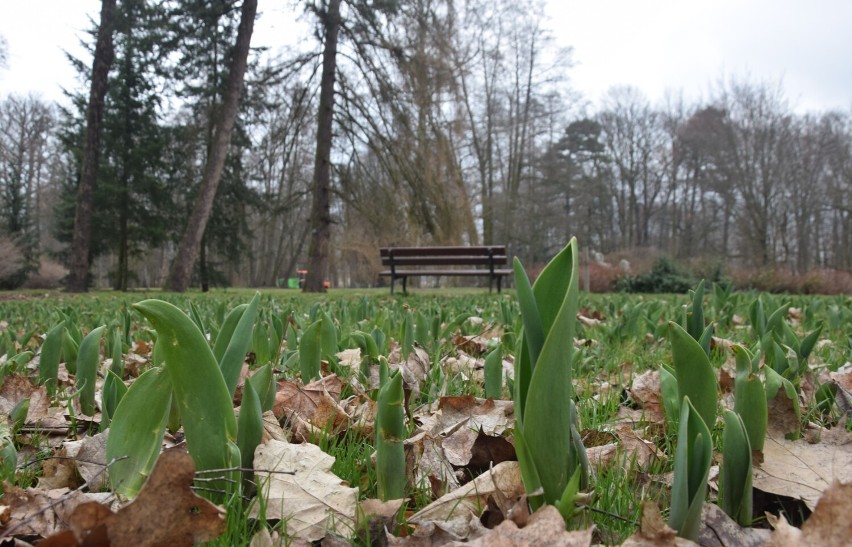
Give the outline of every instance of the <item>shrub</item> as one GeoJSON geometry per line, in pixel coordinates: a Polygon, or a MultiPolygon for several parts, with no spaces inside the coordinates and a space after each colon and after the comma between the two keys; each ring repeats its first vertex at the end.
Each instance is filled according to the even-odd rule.
{"type": "Polygon", "coordinates": [[[685,293],[695,284],[690,274],[679,267],[675,261],[666,257],[660,257],[654,263],[650,271],[634,276],[626,276],[620,279],[617,284],[617,289],[626,292],[653,293],[685,293]]]}
{"type": "Polygon", "coordinates": [[[59,263],[43,257],[40,261],[38,270],[30,274],[24,283],[22,288],[35,289],[56,289],[61,287],[62,280],[68,273],[67,269],[59,263]]]}
{"type": "Polygon", "coordinates": [[[18,288],[23,284],[29,270],[22,252],[16,244],[10,239],[3,237],[0,240],[0,254],[3,258],[0,262],[0,290],[13,290],[18,288]]]}

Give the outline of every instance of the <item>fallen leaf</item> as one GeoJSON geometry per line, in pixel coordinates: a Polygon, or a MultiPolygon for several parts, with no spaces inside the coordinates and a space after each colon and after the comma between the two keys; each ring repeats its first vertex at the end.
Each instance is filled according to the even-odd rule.
{"type": "Polygon", "coordinates": [[[331,375],[304,386],[295,381],[283,380],[278,382],[278,388],[272,410],[274,414],[279,420],[283,419],[290,423],[295,436],[301,440],[309,441],[314,433],[328,434],[341,431],[347,427],[349,422],[349,417],[338,403],[342,386],[336,376],[331,375]],[[308,424],[313,427],[304,427],[308,424]]]}
{"type": "Polygon", "coordinates": [[[520,469],[517,462],[508,461],[499,464],[458,489],[452,491],[423,508],[408,519],[410,523],[419,524],[429,521],[454,521],[462,529],[466,528],[472,518],[478,520],[482,507],[486,507],[488,496],[496,496],[495,491],[499,491],[501,495],[508,499],[518,498],[524,494],[524,489],[520,474],[520,469]]]}
{"type": "Polygon", "coordinates": [[[488,351],[490,339],[484,337],[480,335],[457,335],[452,336],[452,342],[457,349],[469,355],[476,357],[480,357],[488,351]]]}
{"type": "Polygon", "coordinates": [[[568,547],[588,547],[591,543],[594,526],[584,530],[567,531],[564,519],[556,508],[551,505],[545,505],[530,516],[526,526],[520,527],[512,520],[506,520],[501,523],[491,530],[485,529],[464,545],[487,547],[498,546],[502,547],[542,545],[568,547]]]}
{"type": "Polygon", "coordinates": [[[356,535],[362,545],[381,543],[381,539],[385,537],[385,530],[392,531],[396,528],[396,518],[400,511],[405,499],[384,501],[376,499],[367,499],[358,503],[356,525],[356,535]]]}
{"type": "Polygon", "coordinates": [[[617,441],[587,448],[587,458],[593,466],[600,468],[612,465],[619,465],[626,471],[634,470],[639,471],[648,471],[654,463],[665,459],[665,454],[659,450],[654,443],[641,437],[638,432],[627,425],[621,424],[616,427],[615,434],[617,441]]]}
{"type": "Polygon", "coordinates": [[[835,480],[825,491],[820,498],[812,515],[802,526],[801,530],[789,525],[782,515],[775,524],[775,530],[769,540],[765,545],[771,547],[798,547],[802,545],[848,545],[852,532],[852,519],[848,518],[852,510],[852,483],[842,483],[835,480]]]}
{"type": "MultiPolygon", "coordinates": [[[[286,520],[288,534],[293,538],[311,541],[321,540],[329,530],[337,529],[345,535],[353,530],[355,521],[358,490],[347,486],[340,478],[330,472],[335,459],[313,444],[290,444],[273,440],[256,448],[254,461],[255,475],[260,485],[261,494],[266,501],[266,519],[286,520]]],[[[257,519],[260,509],[254,504],[250,515],[257,519]]]]}
{"type": "Polygon", "coordinates": [[[836,428],[832,430],[823,430],[821,443],[810,444],[803,440],[791,441],[772,433],[768,433],[764,447],[764,462],[754,468],[753,486],[767,492],[802,499],[812,511],[821,494],[835,479],[845,483],[852,482],[852,433],[836,428]]]}
{"type": "Polygon", "coordinates": [[[635,532],[622,543],[622,547],[687,547],[697,545],[693,542],[676,536],[676,532],[664,521],[657,505],[652,501],[647,500],[642,503],[640,525],[639,529],[635,532]]]}
{"type": "Polygon", "coordinates": [[[195,494],[191,489],[195,476],[194,463],[184,448],[165,450],[160,456],[150,476],[135,500],[114,513],[106,506],[94,501],[78,504],[66,520],[73,533],[73,538],[67,537],[67,532],[48,538],[49,544],[74,546],[83,545],[187,546],[215,539],[224,531],[225,523],[223,510],[195,494]]]}
{"type": "Polygon", "coordinates": [[[440,436],[435,436],[425,431],[421,431],[404,441],[406,460],[406,469],[412,474],[411,482],[416,485],[422,485],[431,484],[438,497],[449,491],[456,489],[460,484],[453,467],[445,455],[442,445],[442,440],[440,436]]]}
{"type": "Polygon", "coordinates": [[[701,526],[699,533],[699,544],[703,547],[756,547],[763,544],[770,536],[770,530],[740,526],[732,519],[717,505],[710,503],[705,503],[702,509],[701,526]]]}
{"type": "Polygon", "coordinates": [[[665,423],[665,413],[662,399],[660,383],[660,375],[659,370],[649,370],[635,377],[628,391],[632,400],[645,410],[645,420],[654,422],[665,423]]]}
{"type": "Polygon", "coordinates": [[[341,366],[357,369],[359,368],[362,360],[360,348],[354,348],[350,349],[346,349],[335,354],[338,360],[338,364],[341,366]]]}
{"type": "Polygon", "coordinates": [[[71,515],[77,506],[86,502],[103,500],[111,494],[89,494],[66,488],[47,490],[35,488],[22,489],[4,482],[3,504],[10,507],[9,519],[4,528],[0,529],[0,535],[47,537],[68,528],[71,515]]]}

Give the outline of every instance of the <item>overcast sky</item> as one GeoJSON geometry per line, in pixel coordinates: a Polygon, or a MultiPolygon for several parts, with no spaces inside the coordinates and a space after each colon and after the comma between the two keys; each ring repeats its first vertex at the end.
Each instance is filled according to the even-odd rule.
{"type": "MultiPolygon", "coordinates": [[[[662,100],[667,90],[682,91],[689,101],[708,96],[711,86],[722,77],[746,77],[753,81],[776,83],[781,81],[792,106],[798,112],[852,108],[852,0],[548,0],[548,21],[559,44],[573,47],[575,67],[568,71],[572,87],[594,104],[611,85],[632,85],[643,91],[652,101],[662,100]]],[[[0,0],[0,34],[6,39],[9,57],[7,69],[0,69],[0,97],[10,93],[36,93],[48,100],[61,100],[61,87],[75,87],[75,76],[64,56],[63,49],[79,53],[78,40],[88,26],[88,17],[98,18],[100,0],[0,0]]],[[[284,14],[290,0],[259,0],[259,10],[266,13],[257,26],[253,44],[277,47],[288,18],[284,14]]]]}

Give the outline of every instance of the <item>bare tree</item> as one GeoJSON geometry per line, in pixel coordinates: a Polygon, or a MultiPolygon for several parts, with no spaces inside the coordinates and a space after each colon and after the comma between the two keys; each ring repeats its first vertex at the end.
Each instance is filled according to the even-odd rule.
{"type": "Polygon", "coordinates": [[[330,195],[331,173],[331,153],[333,137],[334,91],[337,62],[337,45],[341,22],[340,15],[341,0],[329,0],[325,11],[316,10],[324,32],[322,70],[320,86],[319,112],[317,118],[317,139],[315,165],[312,188],[313,194],[310,222],[311,230],[308,257],[308,273],[303,289],[308,292],[325,292],[324,282],[328,271],[329,247],[331,228],[330,195]]]}
{"type": "Polygon", "coordinates": [[[94,56],[86,120],[86,137],[84,147],[82,168],[79,182],[75,214],[73,238],[70,255],[69,274],[66,280],[66,288],[73,292],[84,292],[88,290],[89,251],[93,210],[93,200],[99,164],[99,154],[105,98],[108,85],[108,74],[114,58],[113,40],[115,0],[102,0],[100,19],[94,56]]]}
{"type": "Polygon", "coordinates": [[[213,143],[205,165],[200,190],[185,231],[178,248],[166,285],[169,290],[183,292],[188,288],[193,268],[195,264],[222,174],[237,114],[246,68],[257,7],[257,0],[243,0],[239,26],[235,45],[233,51],[222,107],[216,119],[213,143]]]}

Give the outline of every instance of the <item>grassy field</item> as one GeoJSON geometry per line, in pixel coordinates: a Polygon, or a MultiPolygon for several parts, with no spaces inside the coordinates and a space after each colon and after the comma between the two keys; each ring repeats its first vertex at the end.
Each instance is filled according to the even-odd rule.
{"type": "MultiPolygon", "coordinates": [[[[386,359],[392,367],[405,364],[398,347],[412,342],[428,356],[425,372],[407,404],[406,432],[413,434],[419,425],[410,417],[440,397],[459,395],[485,396],[481,370],[483,357],[497,346],[510,363],[518,346],[522,322],[515,293],[489,294],[480,289],[414,290],[408,295],[389,296],[387,289],[335,290],[315,295],[283,290],[261,290],[247,362],[254,371],[270,363],[276,380],[300,382],[300,348],[305,354],[303,336],[311,325],[328,317],[336,351],[362,347],[364,334],[373,338],[380,360],[366,364],[375,368],[386,359]],[[457,366],[463,353],[473,357],[469,368],[457,366]]],[[[688,295],[582,294],[575,340],[574,391],[585,448],[610,443],[626,416],[634,416],[630,428],[657,448],[662,456],[640,465],[604,465],[594,472],[589,505],[583,507],[574,525],[596,524],[598,541],[616,545],[636,529],[641,501],[651,498],[666,510],[670,495],[659,477],[672,470],[675,441],[671,432],[643,415],[643,402],[631,388],[636,378],[673,360],[665,329],[669,321],[681,322],[688,295]]],[[[98,292],[82,295],[37,292],[0,293],[0,373],[4,379],[21,375],[39,383],[39,366],[45,335],[64,321],[61,363],[77,358],[85,335],[101,325],[106,327],[97,353],[99,378],[105,377],[106,361],[120,352],[124,361],[131,353],[145,361],[140,370],[124,368],[122,381],[129,385],[158,359],[149,349],[157,334],[132,304],[150,298],[167,300],[191,316],[213,347],[231,309],[252,299],[255,290],[238,289],[176,295],[159,292],[98,292]]],[[[781,308],[784,322],[799,338],[821,328],[815,348],[806,360],[809,376],[818,384],[827,382],[828,374],[852,360],[852,298],[734,293],[709,290],[704,299],[706,323],[716,325],[710,360],[716,369],[732,366],[727,342],[736,342],[760,354],[762,341],[755,324],[758,302],[766,316],[781,308]]],[[[372,439],[347,430],[316,436],[315,443],[336,459],[332,472],[358,489],[360,499],[377,497],[372,439]]],[[[42,469],[26,462],[52,453],[44,436],[24,435],[18,430],[10,438],[18,453],[18,471],[5,474],[22,487],[35,486],[42,469]]],[[[248,501],[237,496],[228,501],[228,531],[217,543],[223,545],[245,543],[261,527],[286,528],[286,522],[259,522],[246,516],[248,501]]],[[[337,374],[342,380],[341,400],[366,396],[358,387],[359,367],[349,367],[323,347],[323,375],[337,374]]],[[[813,395],[802,408],[801,423],[850,428],[850,424],[834,404],[821,404],[813,395]]],[[[437,494],[428,485],[407,482],[408,516],[433,500],[437,494]]],[[[67,405],[69,396],[79,395],[79,384],[72,373],[52,392],[54,405],[67,405]]],[[[511,397],[511,378],[504,378],[503,400],[511,397]]],[[[80,436],[98,432],[96,423],[80,436]]],[[[511,427],[502,435],[511,439],[511,427]]]]}

